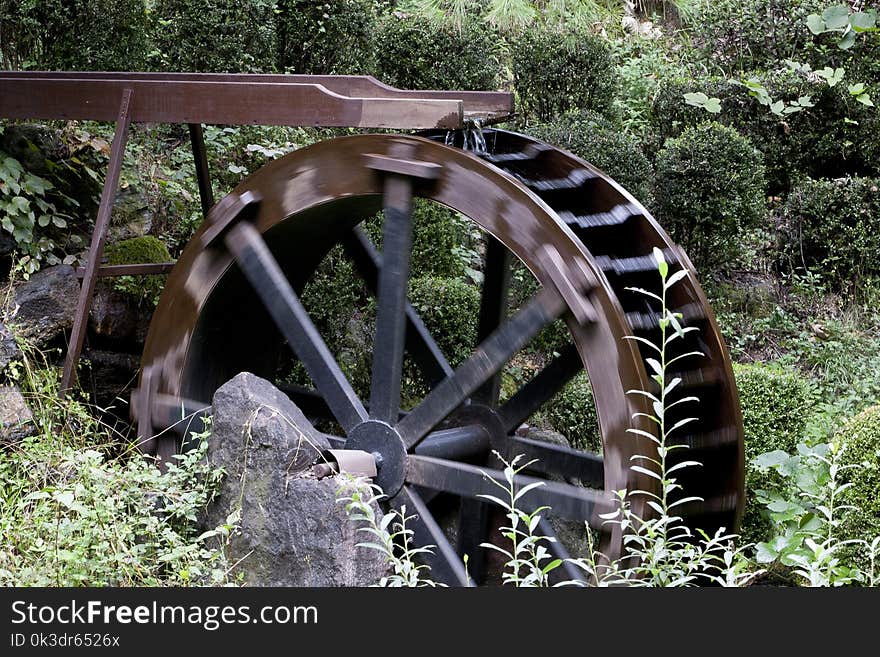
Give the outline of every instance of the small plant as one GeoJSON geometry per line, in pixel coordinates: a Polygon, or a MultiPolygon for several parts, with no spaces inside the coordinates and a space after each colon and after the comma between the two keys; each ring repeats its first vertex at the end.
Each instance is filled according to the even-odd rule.
{"type": "Polygon", "coordinates": [[[372,540],[358,544],[359,547],[378,551],[384,556],[393,573],[381,578],[377,586],[382,587],[427,587],[441,586],[428,577],[429,567],[416,561],[418,555],[432,552],[433,545],[417,548],[412,545],[413,531],[407,527],[407,522],[413,519],[412,515],[407,515],[406,506],[392,510],[378,518],[375,510],[385,497],[380,488],[365,479],[339,475],[341,485],[337,492],[337,500],[344,504],[350,520],[364,524],[357,529],[372,536],[372,540]]]}
{"type": "Polygon", "coordinates": [[[772,564],[777,562],[792,569],[793,573],[809,586],[840,586],[863,580],[863,575],[859,569],[845,563],[843,557],[846,546],[866,542],[860,539],[841,539],[839,535],[840,517],[850,506],[841,503],[841,498],[851,484],[840,482],[844,471],[856,466],[842,464],[843,443],[834,442],[810,447],[804,444],[798,445],[798,454],[793,456],[781,451],[764,453],[755,460],[759,468],[775,470],[789,481],[795,493],[794,498],[768,491],[757,491],[757,495],[766,505],[771,518],[780,530],[772,540],[757,545],[757,560],[761,563],[772,564]]]}
{"type": "Polygon", "coordinates": [[[491,543],[482,543],[481,547],[499,552],[507,558],[502,576],[503,582],[518,587],[545,587],[549,585],[549,573],[563,563],[561,559],[553,558],[546,544],[556,540],[536,533],[543,512],[550,508],[545,506],[539,507],[528,513],[517,506],[522,497],[532,490],[543,485],[541,481],[530,483],[521,487],[516,486],[514,477],[534,463],[533,461],[518,465],[523,457],[518,455],[508,462],[497,452],[493,452],[504,465],[504,482],[489,478],[505,494],[504,498],[486,494],[479,496],[503,508],[510,525],[500,527],[502,535],[510,541],[510,548],[506,549],[491,543]]]}

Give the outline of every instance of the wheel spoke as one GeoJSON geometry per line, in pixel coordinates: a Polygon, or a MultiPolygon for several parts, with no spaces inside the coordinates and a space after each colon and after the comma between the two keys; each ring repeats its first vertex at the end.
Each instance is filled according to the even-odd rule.
{"type": "MultiPolygon", "coordinates": [[[[406,319],[405,343],[408,354],[410,353],[430,385],[435,385],[453,373],[452,368],[418,314],[407,301],[404,305],[404,312],[406,319]]],[[[376,296],[379,282],[380,255],[366,234],[357,226],[344,241],[345,249],[369,290],[376,296]]]]}
{"type": "Polygon", "coordinates": [[[412,200],[410,179],[391,175],[386,178],[384,189],[384,215],[381,266],[378,284],[378,305],[372,363],[372,375],[369,412],[371,418],[389,423],[397,421],[398,417],[406,324],[404,311],[407,299],[412,239],[411,212],[412,200]]]}
{"type": "Polygon", "coordinates": [[[395,506],[406,506],[406,513],[414,513],[416,517],[407,524],[413,531],[413,542],[421,547],[433,545],[430,553],[423,553],[421,557],[431,569],[431,579],[448,585],[473,586],[467,574],[462,561],[451,545],[418,493],[410,486],[404,486],[394,499],[395,506]]]}
{"type": "Polygon", "coordinates": [[[583,365],[574,344],[569,344],[538,373],[499,408],[499,414],[507,432],[512,433],[545,403],[559,392],[577,373],[583,370],[583,365]]]}
{"type": "Polygon", "coordinates": [[[408,448],[415,446],[426,434],[452,411],[463,403],[476,390],[501,370],[505,364],[543,328],[565,310],[566,306],[561,296],[552,288],[543,288],[523,307],[480,344],[473,355],[456,369],[452,376],[447,378],[436,387],[398,424],[397,429],[408,448]]]}
{"type": "MultiPolygon", "coordinates": [[[[509,250],[493,236],[489,236],[487,246],[477,338],[480,343],[500,326],[507,314],[507,307],[511,257],[509,250]]],[[[501,386],[501,376],[500,372],[495,375],[475,392],[474,398],[481,403],[491,406],[497,405],[501,386]]]]}
{"type": "Polygon", "coordinates": [[[225,237],[225,244],[235,258],[239,266],[261,299],[281,332],[302,363],[315,385],[326,401],[334,416],[346,432],[367,419],[366,411],[332,355],[296,294],[256,228],[249,221],[241,221],[234,226],[225,237]]]}
{"type": "MultiPolygon", "coordinates": [[[[498,470],[484,469],[472,465],[428,457],[412,455],[407,457],[406,478],[408,483],[479,500],[481,495],[503,496],[503,492],[490,478],[498,482],[505,482],[504,473],[498,470]]],[[[541,485],[529,491],[516,502],[519,509],[529,513],[542,506],[549,506],[553,515],[562,518],[587,522],[594,527],[599,527],[598,514],[612,510],[612,502],[609,496],[603,492],[562,483],[548,481],[524,475],[518,475],[513,479],[518,490],[532,483],[541,482],[541,485]]]]}
{"type": "Polygon", "coordinates": [[[574,449],[569,447],[513,436],[509,438],[508,459],[522,454],[524,461],[536,461],[528,468],[546,475],[557,475],[577,479],[586,485],[596,488],[601,488],[604,484],[604,462],[602,458],[595,454],[574,449]]]}
{"type": "Polygon", "coordinates": [[[485,576],[486,548],[480,546],[488,541],[491,528],[490,524],[492,515],[489,503],[478,500],[462,497],[458,518],[458,529],[457,552],[461,556],[468,555],[468,571],[473,580],[478,583],[483,582],[485,576]]]}

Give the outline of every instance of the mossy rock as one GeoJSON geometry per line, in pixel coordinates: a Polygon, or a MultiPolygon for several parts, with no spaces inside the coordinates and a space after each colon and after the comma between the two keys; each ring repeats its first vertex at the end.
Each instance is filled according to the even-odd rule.
{"type": "MultiPolygon", "coordinates": [[[[172,258],[167,248],[162,241],[155,237],[149,235],[125,240],[107,246],[104,251],[107,264],[112,265],[163,263],[171,262],[172,258]]],[[[113,288],[139,299],[148,299],[156,303],[165,283],[165,275],[148,275],[144,276],[122,276],[113,280],[113,288]]]]}
{"type": "MultiPolygon", "coordinates": [[[[843,539],[860,539],[870,541],[880,535],[880,406],[872,406],[854,417],[839,430],[836,437],[843,449],[840,475],[841,483],[850,484],[842,496],[843,504],[852,507],[844,511],[839,535],[843,539]]],[[[871,565],[867,550],[862,545],[847,548],[847,558],[864,571],[869,571],[871,565]]]]}
{"type": "Polygon", "coordinates": [[[739,393],[744,425],[746,468],[746,508],[740,533],[743,543],[752,543],[770,540],[772,525],[762,506],[755,495],[755,490],[777,490],[782,483],[778,474],[772,471],[760,472],[752,461],[762,453],[780,450],[790,454],[795,452],[797,444],[803,439],[806,429],[810,398],[808,381],[799,373],[776,366],[759,363],[734,364],[734,372],[739,393]]]}

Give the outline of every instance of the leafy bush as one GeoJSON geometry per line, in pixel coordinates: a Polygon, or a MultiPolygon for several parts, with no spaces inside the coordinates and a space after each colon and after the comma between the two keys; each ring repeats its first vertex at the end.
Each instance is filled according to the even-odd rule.
{"type": "Polygon", "coordinates": [[[825,0],[720,0],[703,4],[692,25],[692,33],[697,52],[702,60],[729,73],[766,67],[802,52],[813,39],[805,23],[807,15],[830,3],[825,0]]]}
{"type": "Polygon", "coordinates": [[[709,116],[704,109],[686,104],[684,94],[700,92],[720,100],[722,109],[715,117],[719,122],[734,128],[751,139],[764,156],[770,192],[786,192],[800,172],[818,177],[840,176],[849,173],[869,173],[880,168],[875,156],[880,152],[880,137],[876,134],[877,120],[874,111],[854,101],[843,83],[831,88],[823,81],[812,80],[787,70],[768,73],[746,74],[746,78],[763,85],[772,99],[790,102],[808,96],[813,106],[781,117],[773,114],[750,95],[748,88],[737,81],[718,78],[679,79],[665,81],[658,89],[653,108],[652,121],[659,145],[668,137],[677,137],[686,129],[706,121],[709,116]]]}
{"type": "Polygon", "coordinates": [[[410,301],[450,362],[454,367],[470,356],[476,344],[477,322],[480,306],[480,291],[462,280],[429,276],[412,279],[410,286],[410,301]]]}
{"type": "Polygon", "coordinates": [[[473,21],[463,21],[460,31],[449,25],[438,25],[416,16],[390,15],[381,21],[377,39],[378,77],[387,84],[406,89],[437,89],[490,90],[496,88],[501,70],[498,53],[498,40],[484,24],[473,21]]]}
{"type": "MultiPolygon", "coordinates": [[[[0,208],[2,212],[1,228],[13,237],[18,252],[25,258],[24,264],[27,274],[36,271],[43,261],[54,264],[61,262],[53,236],[58,230],[66,228],[69,215],[59,210],[58,205],[72,206],[74,202],[66,196],[57,193],[50,181],[26,171],[18,160],[0,150],[0,208]]],[[[65,262],[72,263],[72,257],[64,258],[65,262]]]]}
{"type": "Polygon", "coordinates": [[[466,262],[461,251],[464,241],[465,221],[454,211],[438,204],[417,199],[413,207],[413,241],[411,257],[411,268],[414,276],[430,276],[446,278],[456,278],[464,275],[466,262]]]}
{"type": "Polygon", "coordinates": [[[540,121],[549,121],[573,109],[592,110],[601,114],[608,114],[612,110],[616,87],[615,77],[609,48],[600,37],[584,32],[561,32],[547,28],[536,28],[523,31],[512,43],[512,67],[519,108],[523,115],[535,117],[540,121]]]}
{"type": "MultiPolygon", "coordinates": [[[[839,535],[844,539],[858,538],[870,541],[880,534],[880,406],[873,406],[859,414],[843,426],[836,436],[843,448],[840,463],[844,466],[840,475],[841,481],[851,485],[843,494],[843,502],[853,508],[844,509],[839,535]]],[[[869,571],[871,565],[866,556],[864,545],[851,553],[856,565],[864,571],[869,571]]]]}
{"type": "Polygon", "coordinates": [[[92,410],[76,398],[59,394],[59,372],[49,365],[47,358],[20,341],[25,357],[9,374],[21,388],[32,411],[37,434],[20,442],[14,450],[0,450],[0,535],[0,586],[178,586],[228,583],[230,567],[223,549],[237,519],[229,518],[226,524],[206,533],[199,532],[197,517],[211,498],[222,473],[210,468],[204,458],[207,433],[197,436],[196,447],[161,473],[151,460],[132,448],[120,450],[118,436],[94,417],[92,410]]]}
{"type": "MultiPolygon", "coordinates": [[[[109,265],[116,265],[150,263],[166,263],[171,262],[171,256],[167,248],[162,241],[155,237],[149,235],[126,240],[109,245],[105,249],[104,254],[109,265]]],[[[145,299],[156,304],[164,286],[165,275],[151,275],[147,276],[123,276],[113,280],[114,288],[129,295],[138,300],[145,299]]]]}
{"type": "Polygon", "coordinates": [[[662,223],[685,249],[697,265],[713,268],[738,256],[742,231],[759,225],[765,210],[765,179],[761,156],[748,139],[734,130],[717,123],[708,123],[687,130],[678,138],[668,140],[656,159],[655,207],[662,223]]]}
{"type": "Polygon", "coordinates": [[[274,1],[268,0],[211,0],[207,2],[192,0],[158,0],[154,12],[154,40],[160,52],[160,64],[165,70],[203,72],[264,72],[273,70],[275,61],[274,1]]]}
{"type": "Polygon", "coordinates": [[[804,437],[810,405],[809,388],[806,379],[796,372],[760,363],[743,365],[735,364],[734,369],[744,421],[745,442],[747,503],[741,531],[744,542],[751,543],[768,540],[770,536],[771,525],[756,497],[755,490],[774,490],[780,488],[781,480],[773,472],[760,470],[753,462],[759,455],[777,450],[793,454],[796,446],[804,437]]]}
{"type": "Polygon", "coordinates": [[[804,267],[821,271],[828,279],[845,286],[858,283],[866,278],[880,274],[880,237],[876,229],[876,221],[880,213],[880,179],[862,178],[846,178],[834,180],[803,180],[791,193],[782,209],[782,240],[780,246],[791,268],[804,267]]]}
{"type": "Polygon", "coordinates": [[[148,51],[148,20],[145,0],[48,0],[41,2],[21,2],[22,16],[26,18],[34,17],[40,25],[40,54],[36,61],[41,69],[58,70],[141,70],[145,67],[148,51]]]}
{"type": "Polygon", "coordinates": [[[282,0],[277,3],[276,26],[279,70],[307,74],[366,74],[372,72],[375,64],[374,40],[377,27],[377,19],[373,0],[336,0],[321,2],[310,0],[282,0]]]}
{"type": "Polygon", "coordinates": [[[30,68],[35,66],[41,44],[42,23],[35,9],[38,4],[37,0],[0,0],[0,69],[13,70],[30,68]]]}
{"type": "Polygon", "coordinates": [[[598,418],[591,386],[586,373],[580,373],[571,381],[553,398],[544,407],[547,419],[554,429],[564,435],[573,447],[599,452],[603,449],[598,423],[598,418]]]}
{"type": "MultiPolygon", "coordinates": [[[[831,0],[722,0],[704,4],[690,27],[698,59],[714,69],[718,68],[729,75],[737,71],[773,68],[787,58],[820,66],[844,67],[858,76],[867,76],[867,80],[876,81],[879,72],[880,35],[870,33],[858,35],[851,47],[843,49],[837,47],[838,34],[813,34],[806,24],[809,14],[819,14],[832,5],[854,4],[831,0]]],[[[877,8],[877,2],[861,3],[864,8],[877,8]]]]}
{"type": "Polygon", "coordinates": [[[598,113],[587,110],[569,112],[551,123],[538,124],[529,127],[530,134],[550,143],[570,150],[605,172],[643,203],[649,204],[653,175],[653,168],[636,141],[618,126],[598,113]]]}

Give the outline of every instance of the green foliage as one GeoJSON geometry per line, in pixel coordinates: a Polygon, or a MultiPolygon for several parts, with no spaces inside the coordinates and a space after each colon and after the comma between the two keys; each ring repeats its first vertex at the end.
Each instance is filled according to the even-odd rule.
{"type": "Polygon", "coordinates": [[[145,67],[149,46],[146,2],[142,0],[45,0],[41,2],[21,2],[22,18],[27,20],[34,19],[39,23],[40,43],[36,65],[43,70],[141,70],[145,67]]]}
{"type": "MultiPolygon", "coordinates": [[[[72,207],[75,203],[65,195],[53,194],[54,186],[50,181],[26,171],[18,160],[0,150],[0,227],[12,236],[23,259],[26,273],[31,273],[37,270],[44,261],[50,264],[57,264],[62,261],[57,252],[58,248],[54,239],[58,230],[66,228],[69,215],[60,211],[55,203],[64,203],[72,207]]],[[[73,256],[64,257],[64,263],[73,262],[73,256]]]]}
{"type": "MultiPolygon", "coordinates": [[[[841,461],[842,466],[848,466],[841,472],[841,481],[849,485],[842,497],[848,508],[844,509],[841,520],[840,536],[844,538],[863,538],[870,542],[875,537],[880,536],[880,406],[873,406],[850,420],[839,431],[835,439],[843,446],[841,461]]],[[[850,557],[863,572],[870,572],[872,568],[867,544],[860,544],[853,547],[850,557]]]]}
{"type": "Polygon", "coordinates": [[[571,381],[554,397],[544,406],[547,420],[555,430],[563,434],[573,447],[600,453],[602,449],[601,435],[599,430],[597,413],[591,386],[586,374],[582,372],[571,381]]]}
{"type": "MultiPolygon", "coordinates": [[[[796,583],[814,587],[842,586],[862,581],[872,587],[876,580],[874,573],[862,571],[848,562],[847,554],[851,545],[864,542],[863,537],[840,539],[841,516],[848,508],[842,502],[849,485],[841,480],[852,467],[841,462],[845,449],[839,442],[811,446],[799,444],[795,456],[779,450],[760,455],[754,462],[755,466],[765,471],[773,470],[786,481],[789,489],[781,493],[776,491],[757,491],[758,497],[766,506],[776,534],[768,541],[757,544],[757,562],[790,568],[796,583]]],[[[873,553],[877,553],[877,541],[873,542],[873,553]]]]}
{"type": "Polygon", "coordinates": [[[876,229],[876,221],[880,213],[880,178],[847,178],[833,180],[804,180],[793,189],[782,209],[782,238],[779,245],[790,269],[801,267],[821,272],[826,279],[847,288],[880,274],[880,237],[876,229]]]}
{"type": "Polygon", "coordinates": [[[304,288],[302,294],[303,303],[308,310],[312,320],[318,328],[331,350],[336,351],[342,348],[348,332],[350,322],[355,315],[361,301],[363,286],[355,272],[352,263],[346,256],[341,246],[336,246],[328,253],[304,288]]]}
{"type": "Polygon", "coordinates": [[[13,450],[0,450],[0,536],[0,586],[174,586],[227,584],[231,570],[223,549],[237,522],[233,516],[222,526],[201,534],[197,528],[197,517],[213,495],[222,473],[211,469],[204,459],[207,434],[193,434],[196,448],[169,465],[164,473],[132,446],[115,455],[110,450],[120,442],[110,429],[98,422],[90,409],[76,398],[59,394],[59,373],[49,365],[47,358],[23,344],[25,358],[10,374],[23,391],[34,416],[37,435],[25,439],[13,450]]]}
{"type": "MultiPolygon", "coordinates": [[[[113,265],[152,263],[166,263],[171,262],[171,255],[163,242],[154,236],[149,235],[126,240],[106,246],[104,253],[108,264],[113,265]]],[[[114,279],[113,284],[115,289],[125,293],[138,300],[148,300],[155,305],[164,286],[165,275],[149,275],[147,276],[124,276],[114,279]]]]}
{"type": "Polygon", "coordinates": [[[616,81],[609,48],[601,38],[587,32],[562,32],[548,28],[535,28],[523,32],[513,39],[511,46],[514,83],[520,112],[525,116],[546,122],[573,109],[590,110],[606,115],[612,112],[616,90],[616,81]]]}
{"type": "Polygon", "coordinates": [[[565,114],[551,123],[545,123],[529,126],[529,133],[556,146],[567,149],[604,171],[642,203],[650,204],[653,169],[650,162],[641,150],[637,141],[626,133],[617,125],[596,112],[582,110],[565,114]]]}
{"type": "Polygon", "coordinates": [[[381,21],[377,39],[378,77],[387,84],[406,89],[442,89],[491,90],[497,87],[501,71],[498,40],[484,24],[474,21],[465,21],[459,30],[449,26],[438,26],[420,17],[401,15],[389,15],[381,21]]]}
{"type": "Polygon", "coordinates": [[[0,69],[12,70],[25,69],[33,67],[39,54],[42,25],[36,10],[40,0],[0,0],[0,69]]]}
{"type": "Polygon", "coordinates": [[[765,179],[760,154],[748,139],[732,129],[717,123],[707,123],[687,130],[678,138],[668,140],[658,156],[656,166],[655,206],[661,222],[684,248],[698,267],[714,268],[729,263],[739,255],[740,237],[742,231],[758,226],[762,219],[765,207],[765,179]]]}
{"type": "Polygon", "coordinates": [[[410,286],[410,302],[421,317],[429,331],[433,335],[444,354],[454,367],[470,356],[476,344],[477,321],[480,307],[480,294],[479,289],[461,280],[428,276],[412,279],[410,286]]]}
{"type": "Polygon", "coordinates": [[[805,21],[810,13],[826,3],[822,0],[718,0],[703,5],[692,24],[691,31],[697,54],[701,60],[730,74],[740,70],[750,70],[763,68],[804,51],[812,40],[805,21]]]}
{"type": "Polygon", "coordinates": [[[374,67],[374,40],[377,27],[377,17],[373,0],[333,0],[321,2],[310,0],[280,0],[277,4],[276,23],[278,58],[278,70],[304,74],[372,74],[374,67]]]}
{"type": "Polygon", "coordinates": [[[152,54],[161,69],[173,71],[214,72],[270,72],[274,70],[276,52],[274,14],[275,3],[271,0],[211,0],[207,2],[195,0],[157,0],[153,13],[155,45],[158,51],[152,54]]]}
{"type": "Polygon", "coordinates": [[[833,177],[850,173],[872,172],[879,168],[874,156],[880,152],[880,137],[876,135],[877,118],[874,112],[860,103],[841,85],[832,86],[812,73],[801,73],[788,69],[767,73],[747,74],[742,81],[711,78],[667,80],[660,85],[654,103],[652,119],[658,143],[706,120],[709,116],[704,109],[687,104],[687,94],[700,93],[720,100],[721,110],[715,119],[745,134],[763,154],[769,189],[773,192],[786,191],[801,172],[818,177],[833,177]],[[781,107],[779,116],[770,110],[771,106],[781,107]],[[795,106],[802,108],[795,112],[788,111],[795,106]]]}
{"type": "Polygon", "coordinates": [[[743,417],[745,435],[746,479],[747,498],[741,533],[743,541],[747,544],[770,540],[772,529],[769,518],[756,496],[757,490],[779,490],[783,482],[774,472],[756,467],[753,460],[763,453],[779,450],[788,453],[793,453],[797,444],[804,438],[807,426],[807,417],[810,411],[810,392],[807,380],[797,372],[776,366],[759,363],[744,365],[735,364],[734,369],[743,417]]]}
{"type": "Polygon", "coordinates": [[[430,276],[446,278],[458,278],[463,276],[468,263],[468,258],[465,249],[467,220],[453,210],[432,202],[416,199],[413,206],[412,218],[413,226],[413,242],[411,256],[411,269],[414,276],[430,276]]]}

